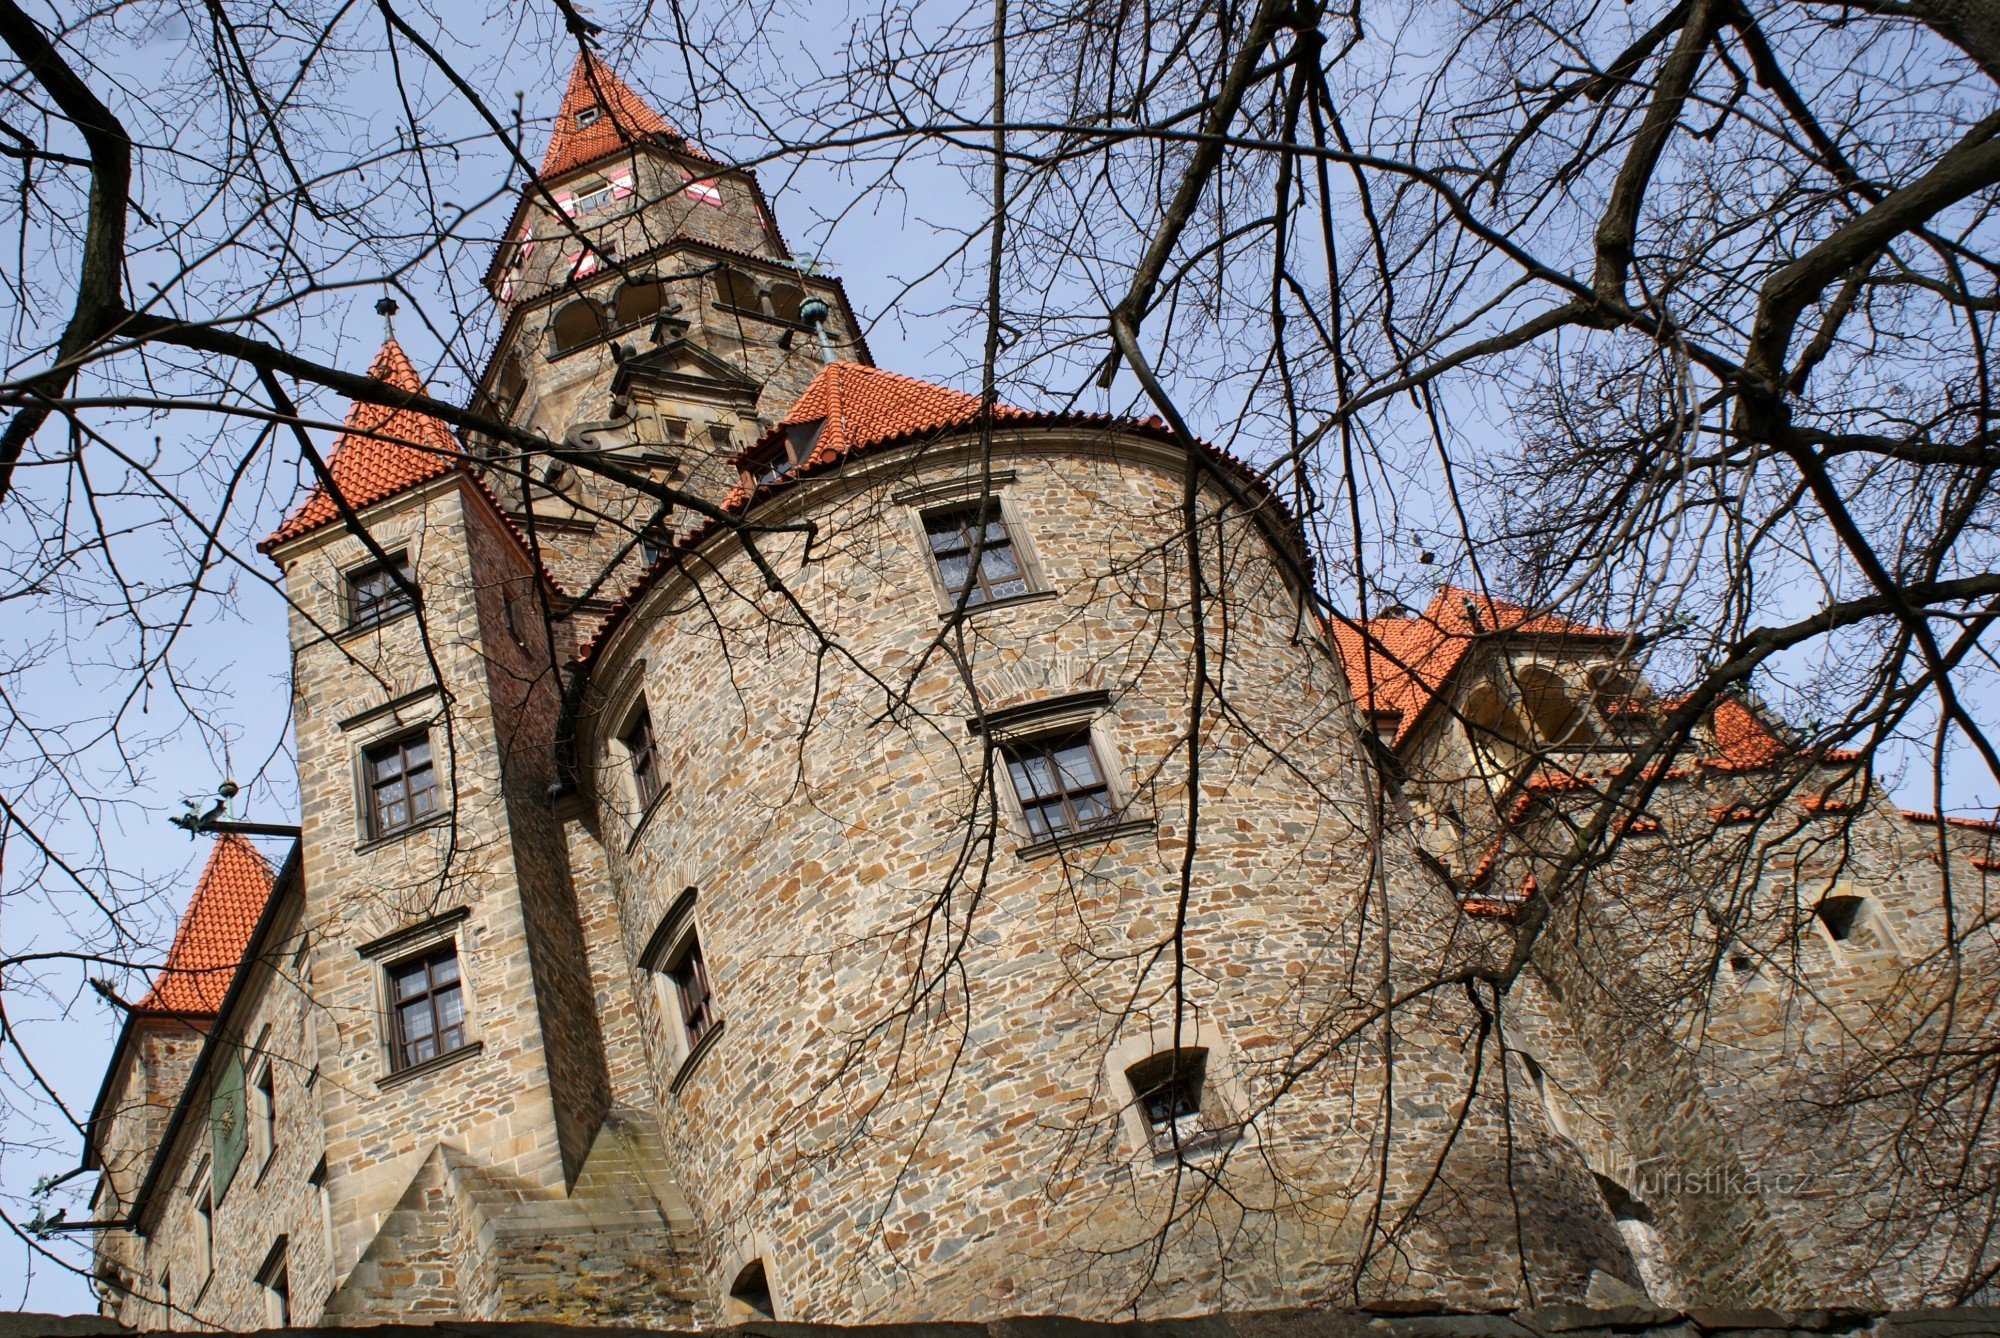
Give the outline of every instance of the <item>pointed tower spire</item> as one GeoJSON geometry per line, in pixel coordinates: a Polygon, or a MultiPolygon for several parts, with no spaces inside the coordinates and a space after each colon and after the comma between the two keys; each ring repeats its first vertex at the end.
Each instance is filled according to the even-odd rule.
{"type": "MultiPolygon", "coordinates": [[[[437,418],[409,409],[355,402],[346,417],[344,430],[327,462],[327,471],[346,504],[357,510],[454,470],[462,460],[459,446],[449,427],[437,418]]],[[[264,552],[338,519],[339,508],[322,483],[316,483],[308,496],[259,547],[264,552]]],[[[428,395],[428,389],[392,333],[385,341],[368,370],[369,376],[412,394],[428,395]]]]}
{"type": "Polygon", "coordinates": [[[645,137],[658,135],[684,141],[680,133],[593,53],[583,52],[574,63],[541,167],[542,177],[555,176],[626,147],[645,137]]]}
{"type": "Polygon", "coordinates": [[[217,836],[158,976],[136,1008],[141,1011],[211,1015],[218,1010],[274,884],[272,868],[242,834],[228,833],[217,836]]]}

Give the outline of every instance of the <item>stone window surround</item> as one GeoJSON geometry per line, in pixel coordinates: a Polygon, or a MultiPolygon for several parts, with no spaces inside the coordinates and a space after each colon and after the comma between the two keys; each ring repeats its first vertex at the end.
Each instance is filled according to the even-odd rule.
{"type": "Polygon", "coordinates": [[[462,925],[469,919],[470,907],[459,906],[390,932],[358,946],[354,951],[372,964],[377,1018],[377,1051],[382,1067],[376,1081],[379,1090],[394,1087],[477,1055],[484,1051],[478,1024],[477,997],[462,940],[462,925]],[[425,954],[447,944],[452,945],[458,964],[465,1042],[453,1049],[402,1068],[395,1067],[393,1004],[390,983],[390,969],[411,957],[425,954]]]}
{"type": "MultiPolygon", "coordinates": [[[[1861,890],[1845,879],[1828,881],[1806,911],[1813,929],[1837,966],[1853,962],[1894,958],[1900,951],[1900,942],[1890,925],[1883,906],[1879,899],[1861,890]],[[1856,925],[1867,925],[1882,941],[1882,947],[1864,948],[1836,939],[1819,913],[1819,907],[1829,900],[1844,897],[1856,898],[1863,904],[1856,925]]],[[[1804,885],[1799,885],[1795,891],[1801,907],[1806,907],[1804,885]]]]}
{"type": "Polygon", "coordinates": [[[934,594],[940,619],[1049,600],[1057,596],[1038,557],[1029,526],[1009,490],[1019,480],[1015,469],[1001,468],[986,473],[933,482],[895,492],[890,501],[907,509],[911,533],[934,594]],[[956,598],[947,590],[931,549],[926,520],[933,515],[977,502],[983,494],[998,506],[1026,589],[1023,593],[996,600],[968,604],[960,611],[956,598]]]}
{"type": "Polygon", "coordinates": [[[1009,707],[966,722],[969,732],[990,736],[1002,773],[994,788],[1007,812],[1012,829],[1023,838],[1015,852],[1019,859],[1034,859],[1064,849],[1152,831],[1155,825],[1152,815],[1135,812],[1110,715],[1111,692],[1101,689],[1074,693],[1009,707]],[[1005,772],[1005,749],[1009,744],[1029,743],[1047,736],[1085,730],[1098,765],[1102,770],[1116,821],[1031,841],[1028,823],[1010,773],[1005,772]]]}
{"type": "Polygon", "coordinates": [[[251,1120],[251,1150],[257,1161],[252,1180],[253,1187],[260,1184],[276,1159],[278,1106],[275,1060],[269,1054],[269,1039],[272,1029],[268,1022],[246,1053],[253,1058],[262,1056],[246,1074],[247,1103],[251,1120]],[[266,1106],[264,1094],[268,1086],[270,1097],[266,1106]]]}
{"type": "Polygon", "coordinates": [[[416,580],[414,561],[406,544],[396,548],[383,548],[388,561],[378,560],[371,551],[366,561],[344,568],[341,577],[341,633],[343,637],[379,630],[415,613],[421,589],[416,580]],[[398,587],[384,599],[392,606],[386,613],[363,614],[358,611],[359,583],[366,577],[391,570],[401,571],[416,594],[405,593],[398,587]]]}
{"type": "Polygon", "coordinates": [[[631,695],[616,714],[608,717],[619,722],[607,743],[607,751],[615,753],[617,777],[614,783],[625,810],[633,816],[625,850],[629,854],[654,814],[662,805],[674,787],[665,770],[665,755],[656,726],[651,725],[648,699],[644,691],[644,661],[636,667],[631,695]],[[632,752],[627,742],[642,713],[648,714],[652,744],[652,763],[656,777],[655,791],[649,799],[641,794],[634,769],[632,752]]]}
{"type": "Polygon", "coordinates": [[[649,974],[661,1016],[674,1074],[668,1086],[669,1095],[677,1093],[686,1083],[704,1056],[714,1048],[725,1028],[726,1021],[707,951],[703,953],[714,1021],[698,1042],[688,1044],[686,1021],[682,1011],[677,983],[670,973],[689,946],[700,941],[700,926],[697,911],[698,889],[691,886],[682,890],[660,921],[639,958],[638,965],[649,974]]]}
{"type": "Polygon", "coordinates": [[[783,1276],[776,1264],[776,1255],[763,1231],[752,1229],[722,1254],[723,1266],[717,1273],[718,1316],[724,1324],[753,1323],[763,1317],[746,1313],[748,1308],[733,1300],[731,1293],[734,1282],[751,1263],[761,1262],[774,1313],[771,1319],[782,1322],[789,1311],[783,1276]]]}
{"type": "Polygon", "coordinates": [[[1158,1053],[1174,1048],[1176,1040],[1171,1020],[1134,1019],[1134,1026],[1105,1050],[1104,1071],[1108,1091],[1116,1103],[1125,1154],[1135,1169],[1157,1173],[1172,1173],[1179,1164],[1204,1159],[1232,1148],[1245,1136],[1254,1120],[1235,1118],[1251,1109],[1234,1046],[1199,1006],[1191,1006],[1182,1023],[1178,1044],[1183,1048],[1200,1048],[1206,1051],[1203,1106],[1214,1100],[1227,1117],[1236,1121],[1233,1130],[1193,1147],[1182,1148],[1179,1156],[1158,1150],[1136,1094],[1127,1077],[1127,1071],[1158,1053]]]}
{"type": "Polygon", "coordinates": [[[282,1327],[290,1323],[289,1302],[290,1286],[288,1252],[288,1234],[279,1233],[253,1276],[265,1299],[267,1320],[271,1328],[282,1327]],[[281,1279],[285,1284],[282,1290],[285,1300],[279,1301],[281,1279]]]}
{"type": "Polygon", "coordinates": [[[190,1213],[194,1220],[192,1225],[199,1252],[198,1262],[200,1278],[189,1308],[199,1307],[215,1275],[214,1224],[215,1203],[209,1171],[209,1158],[204,1155],[200,1160],[187,1189],[190,1202],[190,1213]]]}
{"type": "Polygon", "coordinates": [[[404,739],[427,735],[446,726],[443,717],[435,712],[415,721],[402,719],[400,708],[404,703],[429,698],[437,689],[428,688],[400,697],[373,710],[387,712],[389,718],[377,728],[353,741],[351,763],[357,853],[372,850],[404,839],[417,832],[448,822],[453,816],[453,797],[447,793],[447,769],[439,764],[435,742],[432,751],[433,786],[438,798],[432,814],[383,834],[373,831],[373,798],[367,755],[371,750],[404,739]]]}

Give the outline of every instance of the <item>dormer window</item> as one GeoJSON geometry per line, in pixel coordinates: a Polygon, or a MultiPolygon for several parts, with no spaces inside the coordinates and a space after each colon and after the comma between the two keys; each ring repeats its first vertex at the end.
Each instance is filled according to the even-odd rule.
{"type": "Polygon", "coordinates": [[[811,456],[826,420],[816,419],[808,422],[784,424],[778,438],[746,461],[745,466],[759,484],[774,482],[794,471],[811,456]]]}
{"type": "Polygon", "coordinates": [[[603,110],[601,106],[595,104],[579,109],[574,115],[574,126],[579,129],[588,127],[600,119],[603,110]]]}

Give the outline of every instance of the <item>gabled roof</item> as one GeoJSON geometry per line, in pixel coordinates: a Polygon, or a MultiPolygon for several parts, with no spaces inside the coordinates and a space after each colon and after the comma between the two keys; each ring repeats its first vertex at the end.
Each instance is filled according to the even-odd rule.
{"type": "MultiPolygon", "coordinates": [[[[462,456],[452,431],[440,419],[407,409],[357,402],[347,412],[344,431],[327,460],[327,470],[338,493],[352,509],[359,510],[424,482],[447,474],[459,466],[462,456]]],[[[316,483],[308,496],[259,547],[264,552],[338,519],[339,509],[323,484],[316,483]]],[[[367,371],[369,376],[413,395],[428,395],[427,387],[393,336],[387,338],[367,371]]]]}
{"type": "Polygon", "coordinates": [[[217,836],[162,967],[149,991],[136,1007],[136,1011],[210,1015],[218,1010],[274,884],[273,869],[242,834],[228,833],[217,836]]]}
{"type": "Polygon", "coordinates": [[[1566,619],[1553,613],[1533,614],[1520,605],[1452,586],[1441,587],[1421,616],[1388,615],[1369,619],[1365,624],[1335,623],[1333,640],[1359,707],[1382,724],[1395,724],[1394,744],[1407,738],[1445,683],[1470,652],[1478,636],[1498,633],[1621,641],[1625,634],[1566,619]]]}
{"type": "MultiPolygon", "coordinates": [[[[738,459],[745,463],[779,443],[788,428],[820,423],[812,450],[799,466],[801,470],[831,462],[860,449],[899,437],[968,425],[979,419],[980,397],[862,363],[837,360],[824,366],[794,403],[784,418],[738,459]]],[[[1030,418],[1029,412],[1004,404],[995,404],[995,420],[1030,418]]],[[[747,499],[747,493],[739,488],[731,492],[722,505],[733,508],[747,499]]]]}
{"type": "Polygon", "coordinates": [[[684,143],[683,136],[595,55],[585,51],[573,65],[539,173],[546,179],[616,152],[652,135],[669,136],[684,143]],[[578,115],[595,108],[598,114],[586,125],[578,125],[578,115]]]}

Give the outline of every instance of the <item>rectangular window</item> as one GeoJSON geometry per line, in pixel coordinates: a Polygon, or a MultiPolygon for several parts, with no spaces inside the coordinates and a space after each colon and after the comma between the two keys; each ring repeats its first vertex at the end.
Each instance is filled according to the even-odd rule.
{"type": "Polygon", "coordinates": [[[198,1275],[205,1280],[213,1273],[214,1256],[213,1192],[209,1185],[204,1184],[195,1199],[197,1264],[198,1275]]]}
{"type": "Polygon", "coordinates": [[[1029,588],[997,499],[990,499],[982,506],[978,504],[925,514],[924,523],[932,557],[950,604],[970,606],[1024,594],[1029,588]]]}
{"type": "Polygon", "coordinates": [[[277,1116],[275,1094],[275,1079],[273,1066],[266,1062],[252,1083],[250,1105],[259,1170],[268,1163],[274,1152],[277,1134],[277,1116]]]}
{"type": "Polygon", "coordinates": [[[372,565],[349,574],[349,622],[352,627],[367,627],[382,624],[411,611],[415,605],[410,592],[415,589],[412,568],[406,554],[392,556],[388,563],[372,565]]]}
{"type": "Polygon", "coordinates": [[[1129,1068],[1125,1074],[1155,1153],[1168,1155],[1214,1141],[1222,1126],[1204,1106],[1207,1083],[1207,1051],[1200,1046],[1162,1051],[1129,1068]]]}
{"type": "Polygon", "coordinates": [[[666,970],[674,986],[688,1045],[691,1049],[703,1039],[718,1021],[698,935],[691,930],[686,938],[684,950],[666,970]]]}
{"type": "Polygon", "coordinates": [[[273,1247],[259,1271],[256,1282],[263,1289],[267,1327],[277,1328],[289,1326],[291,1319],[290,1296],[286,1240],[282,1236],[273,1247]]]}
{"type": "Polygon", "coordinates": [[[1108,785],[1086,728],[1053,737],[1009,743],[1002,747],[1011,778],[1033,839],[1038,841],[1102,826],[1114,822],[1115,814],[1108,785]]]}
{"type": "Polygon", "coordinates": [[[658,760],[648,709],[642,701],[636,717],[621,741],[626,751],[641,808],[649,808],[662,789],[658,760]]]}
{"type": "Polygon", "coordinates": [[[371,836],[382,837],[411,826],[434,814],[437,804],[436,781],[428,732],[370,747],[364,754],[371,836]]]}
{"type": "Polygon", "coordinates": [[[447,944],[424,955],[388,967],[394,1028],[394,1067],[400,1070],[457,1050],[466,1044],[465,1014],[459,966],[454,944],[447,944]]]}

